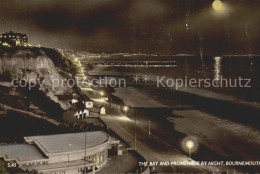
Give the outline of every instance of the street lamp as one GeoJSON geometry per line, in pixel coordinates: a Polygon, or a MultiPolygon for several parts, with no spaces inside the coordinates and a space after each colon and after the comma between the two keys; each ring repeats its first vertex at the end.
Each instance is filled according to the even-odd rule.
{"type": "Polygon", "coordinates": [[[86,127],[85,134],[85,149],[84,162],[84,174],[86,174],[86,167],[87,169],[86,164],[86,143],[87,139],[86,141],[87,137],[86,138],[87,134],[87,129],[86,127]]]}
{"type": "Polygon", "coordinates": [[[136,131],[136,113],[135,115],[135,134],[134,139],[135,149],[134,147],[135,151],[137,149],[136,146],[136,138],[137,140],[136,131]]]}
{"type": "Polygon", "coordinates": [[[70,167],[69,160],[70,162],[69,155],[71,147],[71,144],[68,144],[69,146],[68,159],[68,168],[70,168],[70,167]]]}
{"type": "MultiPolygon", "coordinates": [[[[134,120],[135,126],[134,139],[134,150],[136,150],[136,141],[137,137],[136,134],[136,113],[135,116],[135,122],[134,120]]],[[[124,105],[123,109],[125,113],[125,117],[126,115],[126,113],[129,109],[129,107],[125,106],[124,105]]]]}
{"type": "MultiPolygon", "coordinates": [[[[134,150],[138,149],[136,147],[136,138],[137,140],[136,131],[136,113],[135,116],[135,122],[134,120],[135,126],[134,139],[134,150]]],[[[125,106],[124,105],[123,109],[125,113],[125,117],[126,115],[126,113],[129,109],[129,107],[125,106]]]]}
{"type": "Polygon", "coordinates": [[[151,131],[150,130],[150,119],[149,122],[149,136],[151,131]]]}
{"type": "Polygon", "coordinates": [[[195,141],[189,140],[186,142],[186,146],[189,150],[189,156],[191,159],[191,150],[194,146],[195,145],[194,142],[195,141]]]}
{"type": "Polygon", "coordinates": [[[125,113],[125,117],[126,116],[126,112],[127,112],[129,108],[126,106],[124,106],[123,109],[125,113]]]}

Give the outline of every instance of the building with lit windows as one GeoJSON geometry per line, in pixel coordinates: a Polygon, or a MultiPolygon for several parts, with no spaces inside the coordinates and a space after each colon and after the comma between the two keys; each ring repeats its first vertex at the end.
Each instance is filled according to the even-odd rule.
{"type": "Polygon", "coordinates": [[[7,32],[1,35],[0,36],[0,45],[8,47],[17,46],[28,46],[28,38],[26,34],[19,33],[15,33],[11,31],[9,32],[7,32]]]}
{"type": "Polygon", "coordinates": [[[107,134],[103,132],[100,131],[90,132],[75,133],[63,134],[40,136],[32,136],[24,138],[26,143],[22,144],[14,144],[0,145],[0,158],[2,158],[6,161],[17,164],[23,170],[31,172],[34,171],[38,173],[45,174],[82,174],[85,170],[87,174],[88,173],[94,173],[107,163],[108,157],[110,152],[108,151],[119,145],[119,141],[112,138],[107,134]]]}

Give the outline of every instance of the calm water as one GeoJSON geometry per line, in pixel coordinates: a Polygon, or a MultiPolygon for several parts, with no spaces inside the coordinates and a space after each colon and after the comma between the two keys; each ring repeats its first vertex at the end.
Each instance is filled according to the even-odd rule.
{"type": "MultiPolygon", "coordinates": [[[[239,98],[242,98],[246,100],[255,101],[260,101],[260,89],[259,91],[260,83],[260,57],[256,57],[252,58],[248,57],[209,57],[202,59],[199,57],[191,57],[187,58],[175,58],[176,62],[178,66],[175,70],[167,70],[166,68],[163,70],[158,70],[172,77],[179,78],[186,78],[184,77],[190,78],[203,79],[207,78],[214,79],[220,83],[221,78],[230,79],[233,85],[235,83],[234,81],[240,77],[244,79],[250,79],[250,88],[240,87],[239,86],[235,87],[210,87],[205,89],[211,90],[217,92],[231,94],[239,98]]],[[[247,81],[244,81],[244,86],[247,81]]]]}
{"type": "MultiPolygon", "coordinates": [[[[258,90],[260,86],[260,57],[206,57],[204,58],[192,56],[190,57],[166,57],[143,57],[140,59],[135,57],[121,58],[127,60],[135,60],[154,61],[158,60],[163,61],[175,60],[178,67],[160,68],[142,68],[120,67],[109,67],[104,70],[108,71],[129,72],[140,73],[146,75],[164,76],[174,78],[191,79],[189,78],[201,79],[210,78],[212,81],[213,79],[220,80],[222,76],[222,78],[231,79],[232,84],[234,84],[234,80],[240,77],[244,79],[251,79],[250,84],[251,88],[233,87],[208,87],[205,89],[222,93],[231,94],[239,98],[255,102],[260,102],[260,90],[258,90]]],[[[108,60],[116,60],[112,58],[108,58],[108,60]]]]}

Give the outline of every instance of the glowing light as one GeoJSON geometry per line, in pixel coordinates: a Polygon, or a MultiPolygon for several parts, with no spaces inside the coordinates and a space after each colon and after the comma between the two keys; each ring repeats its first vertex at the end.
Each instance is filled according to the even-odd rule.
{"type": "Polygon", "coordinates": [[[198,149],[198,145],[197,141],[195,137],[189,137],[191,136],[187,137],[184,139],[183,140],[181,143],[183,150],[190,153],[193,152],[194,152],[198,149]]]}
{"type": "Polygon", "coordinates": [[[127,106],[124,106],[123,110],[126,111],[129,109],[127,106]]]}
{"type": "Polygon", "coordinates": [[[92,88],[84,87],[82,88],[81,89],[81,90],[90,91],[94,91],[92,88]]]}
{"type": "Polygon", "coordinates": [[[188,140],[186,143],[187,148],[192,149],[194,146],[194,142],[192,140],[188,140]]]}
{"type": "Polygon", "coordinates": [[[125,116],[126,116],[126,112],[127,112],[129,108],[126,106],[123,107],[123,108],[125,116]]]}
{"type": "Polygon", "coordinates": [[[218,12],[220,12],[224,10],[224,6],[222,2],[219,0],[215,0],[212,4],[213,9],[218,12]]]}
{"type": "Polygon", "coordinates": [[[189,153],[189,157],[191,158],[191,153],[196,151],[198,147],[198,144],[195,138],[196,137],[186,137],[182,142],[182,146],[185,151],[189,153]]]}
{"type": "Polygon", "coordinates": [[[103,90],[102,92],[101,90],[100,95],[103,96],[104,94],[103,90]]]}
{"type": "Polygon", "coordinates": [[[104,103],[108,103],[102,99],[91,99],[95,102],[104,103]]]}

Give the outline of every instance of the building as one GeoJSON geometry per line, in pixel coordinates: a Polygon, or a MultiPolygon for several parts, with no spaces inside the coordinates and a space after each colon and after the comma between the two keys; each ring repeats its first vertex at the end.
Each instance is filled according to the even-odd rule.
{"type": "Polygon", "coordinates": [[[106,110],[104,106],[103,106],[101,107],[100,107],[99,111],[100,109],[100,115],[106,115],[106,110]]]}
{"type": "Polygon", "coordinates": [[[88,109],[84,109],[82,112],[81,110],[76,112],[75,114],[74,112],[74,117],[75,117],[79,119],[85,119],[90,116],[90,111],[88,109]]]}
{"type": "Polygon", "coordinates": [[[74,98],[71,100],[72,104],[78,103],[78,99],[74,99],[74,98]]]}
{"type": "Polygon", "coordinates": [[[84,109],[82,119],[84,119],[88,117],[90,115],[90,111],[88,109],[84,109]]]}
{"type": "Polygon", "coordinates": [[[105,133],[100,131],[94,132],[72,133],[67,134],[63,134],[40,136],[35,136],[25,137],[25,144],[14,144],[0,145],[0,158],[3,158],[5,161],[17,163],[21,169],[30,171],[36,171],[43,174],[83,174],[85,169],[88,173],[94,173],[107,163],[109,151],[113,148],[119,146],[119,141],[115,140],[105,133]]]}
{"type": "Polygon", "coordinates": [[[7,32],[1,35],[0,36],[0,45],[9,47],[14,46],[28,46],[28,38],[26,34],[19,33],[15,33],[11,31],[9,32],[7,32]]]}
{"type": "Polygon", "coordinates": [[[94,102],[92,100],[88,100],[86,101],[85,102],[85,107],[88,108],[93,108],[94,102]]]}

